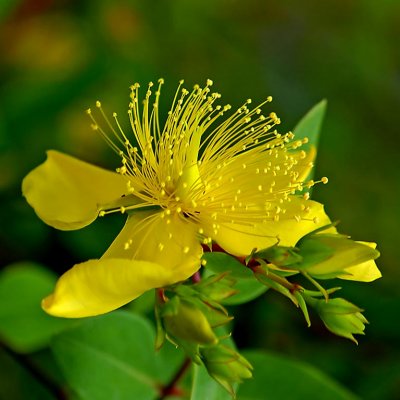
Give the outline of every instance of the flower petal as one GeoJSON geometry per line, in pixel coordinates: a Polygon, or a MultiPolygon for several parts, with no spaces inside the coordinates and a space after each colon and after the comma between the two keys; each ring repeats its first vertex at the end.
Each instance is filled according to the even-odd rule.
{"type": "Polygon", "coordinates": [[[199,269],[202,249],[197,240],[196,226],[182,219],[177,214],[164,219],[160,212],[156,213],[148,211],[135,213],[129,217],[125,226],[107,251],[100,260],[92,260],[76,265],[62,276],[57,283],[54,293],[45,299],[42,305],[45,311],[52,315],[64,317],[83,317],[96,315],[108,312],[129,302],[149,289],[170,285],[188,278],[199,269]]]}
{"type": "Polygon", "coordinates": [[[56,285],[54,293],[49,296],[42,301],[42,307],[48,314],[59,317],[76,318],[98,315],[111,311],[131,301],[150,289],[169,285],[186,277],[185,273],[178,275],[182,271],[169,269],[162,265],[147,261],[108,258],[99,260],[92,260],[78,264],[61,276],[56,285]]]}
{"type": "Polygon", "coordinates": [[[207,234],[211,237],[226,251],[234,255],[242,256],[250,254],[254,248],[261,249],[266,248],[278,243],[278,237],[280,246],[295,246],[300,238],[318,228],[330,223],[330,218],[326,215],[322,204],[312,201],[293,197],[290,203],[288,203],[286,212],[279,221],[268,221],[251,226],[236,224],[221,224],[217,232],[212,229],[212,222],[206,221],[203,225],[207,234]],[[299,217],[302,219],[297,221],[295,216],[299,217]]]}
{"type": "Polygon", "coordinates": [[[117,174],[89,164],[72,157],[56,151],[48,151],[46,161],[28,174],[23,181],[22,191],[28,202],[43,221],[58,229],[67,230],[78,229],[87,225],[95,220],[102,205],[119,199],[126,191],[126,178],[117,174]]]}
{"type": "MultiPolygon", "coordinates": [[[[201,246],[197,237],[197,226],[176,214],[164,216],[164,212],[141,211],[143,212],[136,212],[130,215],[124,227],[102,258],[124,258],[148,261],[164,265],[168,269],[174,270],[175,269],[187,271],[185,279],[189,277],[199,269],[202,252],[201,246]]],[[[175,281],[183,280],[180,278],[175,281]]]]}
{"type": "MultiPolygon", "coordinates": [[[[368,260],[368,261],[349,267],[345,269],[347,273],[339,276],[337,277],[341,279],[350,280],[364,282],[370,282],[382,277],[382,275],[376,264],[374,260],[368,260]]],[[[364,242],[359,242],[366,245],[374,249],[377,247],[376,243],[364,242]]]]}

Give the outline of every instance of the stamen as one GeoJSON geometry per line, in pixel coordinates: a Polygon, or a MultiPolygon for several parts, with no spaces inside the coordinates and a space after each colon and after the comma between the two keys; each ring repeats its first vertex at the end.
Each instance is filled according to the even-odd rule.
{"type": "MultiPolygon", "coordinates": [[[[172,224],[172,218],[179,217],[187,223],[200,224],[208,220],[215,236],[223,225],[233,223],[238,226],[251,226],[262,223],[271,223],[284,219],[293,218],[301,223],[303,218],[292,213],[285,214],[292,196],[300,196],[307,201],[310,197],[309,193],[298,193],[305,188],[310,188],[319,182],[325,184],[329,181],[325,176],[318,181],[309,180],[305,182],[298,179],[313,165],[309,155],[299,148],[307,143],[307,139],[295,140],[292,132],[281,134],[275,128],[281,122],[275,112],[263,112],[263,107],[272,101],[272,95],[254,108],[249,108],[252,103],[250,98],[234,112],[229,104],[223,105],[215,104],[221,96],[218,92],[211,92],[212,80],[207,79],[205,87],[194,85],[193,90],[189,91],[183,87],[184,81],[180,81],[164,126],[160,128],[159,101],[164,80],[159,78],[157,86],[150,82],[145,91],[143,103],[140,101],[139,84],[130,86],[130,100],[128,114],[131,132],[125,134],[116,112],[112,114],[112,123],[104,112],[100,101],[96,101],[96,109],[86,111],[92,122],[92,128],[98,132],[120,158],[122,164],[116,171],[127,179],[126,194],[130,194],[135,204],[129,204],[129,198],[121,204],[110,205],[99,212],[99,217],[114,212],[124,212],[157,208],[158,215],[167,224],[172,224]],[[99,114],[112,134],[105,132],[93,114],[99,114]],[[229,111],[228,117],[221,119],[229,111]]],[[[202,240],[206,245],[212,242],[212,237],[207,237],[202,240]]],[[[201,238],[204,233],[203,228],[197,228],[201,238]]],[[[308,210],[306,205],[299,212],[308,210]]]]}

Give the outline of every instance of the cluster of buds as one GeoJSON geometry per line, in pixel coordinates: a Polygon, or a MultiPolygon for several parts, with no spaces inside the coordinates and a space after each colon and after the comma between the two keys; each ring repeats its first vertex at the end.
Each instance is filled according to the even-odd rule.
{"type": "Polygon", "coordinates": [[[249,256],[242,260],[245,265],[252,270],[256,279],[265,286],[276,291],[290,299],[302,311],[309,327],[311,323],[308,311],[308,306],[314,309],[327,327],[332,333],[349,339],[357,343],[353,334],[363,334],[367,321],[361,313],[362,309],[341,298],[330,298],[330,295],[341,288],[325,289],[318,280],[322,280],[338,278],[358,281],[358,277],[353,275],[355,271],[364,273],[363,280],[368,281],[369,277],[362,269],[368,270],[367,265],[380,255],[373,243],[358,242],[351,240],[348,236],[337,233],[333,225],[329,225],[321,228],[303,237],[294,248],[276,245],[258,251],[254,250],[249,256]],[[317,290],[308,290],[304,287],[288,279],[299,274],[306,278],[317,290]]]}
{"type": "Polygon", "coordinates": [[[240,383],[244,379],[252,376],[250,363],[234,349],[221,342],[230,337],[225,328],[220,338],[215,329],[226,325],[233,319],[219,302],[237,293],[233,288],[235,281],[226,274],[212,275],[200,281],[190,285],[185,284],[172,286],[165,290],[159,290],[157,294],[156,308],[157,332],[156,347],[161,347],[166,338],[175,345],[181,347],[192,361],[200,365],[204,365],[211,376],[234,396],[233,384],[240,383]]]}

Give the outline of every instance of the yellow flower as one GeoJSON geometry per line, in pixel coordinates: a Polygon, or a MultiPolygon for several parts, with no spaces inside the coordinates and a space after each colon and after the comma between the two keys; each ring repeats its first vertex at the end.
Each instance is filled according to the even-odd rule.
{"type": "Polygon", "coordinates": [[[196,85],[191,92],[179,86],[165,123],[161,128],[158,111],[160,92],[163,80],[159,80],[159,84],[154,93],[150,82],[143,102],[139,96],[139,84],[133,85],[128,113],[132,132],[131,137],[124,132],[115,112],[112,123],[103,111],[100,102],[95,103],[98,113],[103,117],[112,135],[107,135],[89,109],[93,129],[99,132],[122,160],[117,173],[104,170],[55,151],[49,151],[46,161],[27,175],[23,182],[23,194],[41,219],[53,227],[64,230],[77,229],[89,224],[96,218],[112,212],[120,212],[128,216],[126,225],[100,260],[89,261],[76,265],[59,279],[53,294],[43,300],[43,309],[51,315],[66,317],[83,317],[105,313],[126,304],[149,289],[167,286],[186,279],[199,269],[203,243],[207,245],[214,241],[226,251],[237,256],[246,256],[255,248],[262,249],[279,242],[284,246],[294,246],[302,236],[330,222],[321,205],[297,193],[303,188],[312,186],[315,182],[304,182],[310,171],[315,154],[314,148],[307,153],[298,148],[307,141],[293,140],[293,133],[279,134],[274,127],[281,122],[274,112],[264,116],[260,107],[271,101],[270,97],[258,107],[251,109],[249,100],[226,118],[220,118],[232,108],[228,105],[214,105],[220,94],[211,92],[212,80],[203,88],[196,85]]]}

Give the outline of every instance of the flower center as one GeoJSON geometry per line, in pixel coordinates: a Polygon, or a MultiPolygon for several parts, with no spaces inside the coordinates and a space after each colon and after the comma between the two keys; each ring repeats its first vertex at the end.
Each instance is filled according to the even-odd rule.
{"type": "MultiPolygon", "coordinates": [[[[158,110],[161,87],[164,83],[161,78],[152,98],[153,83],[149,84],[142,107],[139,107],[139,84],[132,85],[128,113],[133,139],[129,139],[122,129],[116,113],[113,114],[114,123],[110,122],[98,101],[96,106],[111,131],[114,138],[104,132],[88,109],[88,113],[92,120],[92,127],[99,132],[121,159],[122,164],[116,171],[127,179],[127,198],[117,202],[123,202],[102,211],[103,215],[115,211],[123,212],[156,208],[161,209],[161,217],[177,213],[196,222],[206,221],[212,224],[215,234],[221,224],[240,224],[250,226],[261,223],[291,218],[298,220],[307,219],[303,216],[306,206],[294,215],[285,212],[293,196],[300,196],[299,192],[312,186],[317,182],[304,180],[312,166],[313,153],[307,154],[299,149],[308,139],[294,140],[292,132],[282,135],[273,128],[281,122],[274,112],[265,117],[261,111],[261,106],[272,101],[271,97],[255,109],[249,109],[250,99],[221,123],[216,121],[231,109],[230,105],[214,105],[215,101],[221,97],[219,93],[211,93],[212,81],[208,80],[204,88],[195,85],[191,93],[179,85],[164,126],[160,127],[158,110]]],[[[307,200],[309,196],[307,192],[301,195],[307,200]]],[[[326,183],[328,178],[322,178],[319,182],[326,183]]]]}

